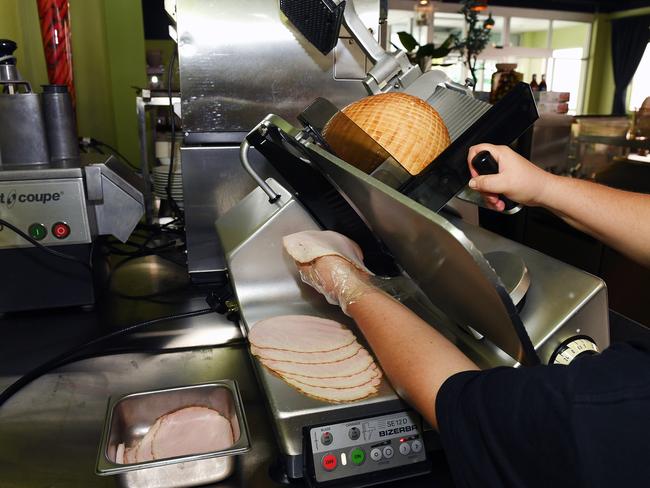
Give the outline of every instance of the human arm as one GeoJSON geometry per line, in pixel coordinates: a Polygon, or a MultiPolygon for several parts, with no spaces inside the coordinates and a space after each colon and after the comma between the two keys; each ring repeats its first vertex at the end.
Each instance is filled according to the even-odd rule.
{"type": "Polygon", "coordinates": [[[443,383],[451,376],[462,371],[478,370],[477,366],[441,334],[406,307],[371,284],[365,276],[346,260],[336,256],[324,256],[307,265],[300,266],[304,280],[340,304],[361,330],[392,384],[404,399],[413,405],[434,428],[438,426],[435,409],[437,395],[443,383]]]}
{"type": "Polygon", "coordinates": [[[504,209],[504,203],[498,198],[499,193],[521,204],[546,208],[574,227],[591,235],[645,266],[650,266],[650,195],[633,193],[615,189],[587,181],[550,174],[519,155],[506,146],[496,146],[489,144],[479,144],[469,149],[468,162],[473,177],[469,184],[470,188],[483,192],[487,204],[500,211],[504,209]],[[479,176],[469,162],[479,151],[488,150],[499,164],[499,173],[494,175],[485,175],[479,176]]]}

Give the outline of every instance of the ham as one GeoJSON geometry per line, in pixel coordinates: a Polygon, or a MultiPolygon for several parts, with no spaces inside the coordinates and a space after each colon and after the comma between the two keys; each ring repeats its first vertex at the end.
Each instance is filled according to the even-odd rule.
{"type": "Polygon", "coordinates": [[[124,458],[125,450],[125,444],[123,443],[119,443],[116,450],[115,462],[118,464],[125,464],[124,458]]]}
{"type": "Polygon", "coordinates": [[[282,378],[290,379],[309,386],[336,388],[351,388],[360,386],[371,383],[376,387],[380,382],[381,372],[377,367],[373,364],[365,370],[359,373],[353,375],[341,377],[317,378],[288,373],[282,373],[282,378]]]}
{"type": "Polygon", "coordinates": [[[286,373],[316,378],[341,377],[350,376],[366,370],[373,362],[372,356],[364,349],[360,349],[355,355],[342,361],[314,364],[305,364],[283,361],[269,360],[260,358],[260,361],[268,368],[278,373],[286,373]]]}
{"type": "Polygon", "coordinates": [[[348,345],[331,351],[323,352],[317,352],[309,353],[277,349],[261,348],[251,345],[251,352],[252,354],[261,358],[267,359],[307,364],[314,363],[324,363],[340,361],[346,359],[355,355],[362,347],[356,340],[348,345]]]}
{"type": "Polygon", "coordinates": [[[362,399],[377,393],[377,389],[376,385],[370,382],[360,386],[351,388],[332,388],[312,386],[301,383],[285,376],[284,380],[295,388],[309,396],[332,402],[348,402],[362,399]]]}
{"type": "Polygon", "coordinates": [[[289,385],[305,395],[328,402],[345,402],[356,401],[377,393],[381,380],[382,374],[369,353],[356,339],[353,333],[343,325],[327,319],[301,315],[303,316],[279,316],[257,322],[249,333],[250,350],[260,363],[289,385]]]}
{"type": "Polygon", "coordinates": [[[192,406],[180,409],[161,416],[153,424],[143,438],[131,447],[125,448],[123,443],[118,445],[116,456],[116,464],[132,464],[173,457],[218,451],[231,447],[234,442],[232,427],[230,421],[215,410],[205,407],[192,406]]]}
{"type": "Polygon", "coordinates": [[[165,415],[160,418],[161,423],[155,434],[154,440],[152,444],[153,459],[162,459],[186,455],[197,454],[222,450],[229,448],[234,442],[231,422],[213,409],[202,407],[187,407],[165,415]]]}
{"type": "Polygon", "coordinates": [[[332,351],[352,344],[355,340],[354,334],[342,325],[334,321],[318,317],[302,315],[290,315],[274,317],[257,322],[250,330],[248,338],[250,343],[257,348],[274,349],[304,353],[323,352],[332,351]]]}
{"type": "Polygon", "coordinates": [[[287,253],[296,261],[301,264],[307,264],[322,256],[334,255],[344,258],[359,269],[369,274],[372,274],[365,266],[363,262],[363,254],[360,248],[355,242],[343,235],[332,231],[315,231],[311,230],[296,233],[283,237],[283,245],[287,253]]]}
{"type": "Polygon", "coordinates": [[[144,462],[154,460],[153,451],[153,441],[162,421],[160,416],[150,428],[143,438],[131,449],[133,451],[130,457],[135,462],[144,462]]]}

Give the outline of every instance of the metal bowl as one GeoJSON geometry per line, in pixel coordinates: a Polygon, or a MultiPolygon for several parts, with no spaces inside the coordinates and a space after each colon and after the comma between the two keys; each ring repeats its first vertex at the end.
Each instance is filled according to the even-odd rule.
{"type": "Polygon", "coordinates": [[[153,391],[135,393],[121,397],[109,399],[108,409],[97,461],[96,473],[100,475],[117,475],[119,486],[128,487],[166,488],[195,486],[220,481],[231,475],[235,467],[235,456],[250,450],[249,434],[239,391],[235,381],[221,380],[216,382],[191,386],[184,386],[153,391]],[[121,442],[129,446],[141,439],[160,416],[187,406],[201,406],[214,409],[230,420],[234,437],[234,445],[224,450],[131,464],[119,464],[115,462],[117,447],[121,442]]]}

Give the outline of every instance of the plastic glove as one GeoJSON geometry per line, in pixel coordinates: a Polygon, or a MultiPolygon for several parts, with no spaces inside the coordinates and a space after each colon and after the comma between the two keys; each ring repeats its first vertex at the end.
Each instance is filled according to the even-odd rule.
{"type": "Polygon", "coordinates": [[[349,314],[347,310],[350,305],[356,302],[367,293],[376,291],[376,288],[369,283],[369,276],[346,260],[337,256],[323,256],[306,265],[297,263],[302,281],[315,288],[319,293],[323,294],[329,303],[340,306],[344,313],[349,314]]]}

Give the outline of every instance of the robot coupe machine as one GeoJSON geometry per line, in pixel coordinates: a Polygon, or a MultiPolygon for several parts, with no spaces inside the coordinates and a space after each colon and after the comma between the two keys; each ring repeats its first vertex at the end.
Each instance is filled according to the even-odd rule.
{"type": "MultiPolygon", "coordinates": [[[[353,327],[348,318],[324,301],[320,295],[302,284],[290,259],[282,251],[281,238],[292,232],[322,228],[341,231],[361,243],[370,269],[391,275],[404,273],[404,288],[410,290],[403,302],[439,330],[482,367],[541,362],[566,362],[574,348],[579,353],[588,353],[608,345],[606,290],[602,281],[546,256],[461,221],[449,221],[396,190],[359,171],[316,145],[308,134],[271,115],[251,133],[250,142],[265,155],[283,177],[295,173],[291,183],[256,179],[260,185],[217,222],[217,229],[226,253],[230,277],[239,302],[246,330],[262,319],[283,314],[312,314],[334,319],[353,327]],[[486,256],[497,251],[515,254],[525,262],[532,278],[525,301],[518,311],[486,256]],[[434,286],[443,281],[448,287],[434,286]],[[281,170],[288,165],[293,172],[281,170]],[[328,203],[316,199],[321,195],[328,203]]],[[[304,477],[312,483],[363,484],[414,475],[426,471],[426,458],[419,417],[410,411],[385,380],[376,396],[349,404],[330,404],[304,396],[274,376],[252,358],[269,407],[286,472],[290,478],[304,477]]],[[[248,144],[243,145],[244,162],[248,144]]]]}

